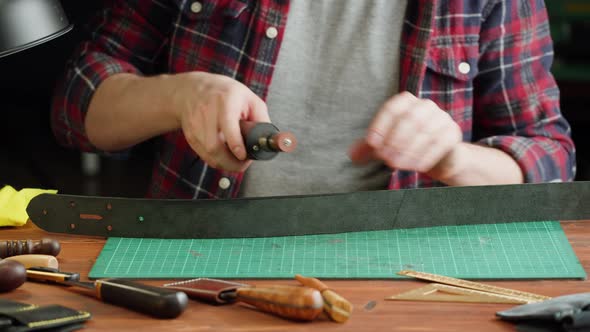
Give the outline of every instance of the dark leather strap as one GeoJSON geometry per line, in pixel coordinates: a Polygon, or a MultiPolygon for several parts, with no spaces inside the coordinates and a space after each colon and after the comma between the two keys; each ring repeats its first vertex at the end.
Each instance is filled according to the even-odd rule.
{"type": "Polygon", "coordinates": [[[59,305],[55,305],[37,306],[6,299],[0,299],[0,331],[7,332],[14,332],[35,331],[39,330],[56,332],[71,331],[77,330],[83,327],[82,323],[91,318],[91,314],[87,312],[75,310],[59,305]]]}
{"type": "Polygon", "coordinates": [[[235,294],[238,288],[246,287],[250,287],[249,285],[230,281],[206,278],[198,278],[172,283],[164,284],[163,287],[177,290],[185,292],[188,297],[206,302],[218,304],[228,303],[236,301],[235,294]],[[224,293],[231,293],[235,296],[223,296],[224,293]]]}
{"type": "Polygon", "coordinates": [[[351,232],[451,225],[478,224],[552,220],[571,220],[590,219],[590,182],[574,182],[492,186],[448,187],[421,189],[372,191],[341,194],[217,200],[164,200],[74,196],[47,194],[40,195],[32,199],[26,211],[36,225],[49,232],[117,237],[166,238],[225,238],[281,236],[351,232]]]}

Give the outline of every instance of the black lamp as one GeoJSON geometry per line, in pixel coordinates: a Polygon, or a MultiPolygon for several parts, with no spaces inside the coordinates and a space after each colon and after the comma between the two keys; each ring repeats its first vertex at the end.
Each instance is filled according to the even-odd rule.
{"type": "Polygon", "coordinates": [[[59,0],[0,0],[0,58],[35,46],[56,38],[70,31],[74,27],[69,22],[61,5],[59,0]]]}

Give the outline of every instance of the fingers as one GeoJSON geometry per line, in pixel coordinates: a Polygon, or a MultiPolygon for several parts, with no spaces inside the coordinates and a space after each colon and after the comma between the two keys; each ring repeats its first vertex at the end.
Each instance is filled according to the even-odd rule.
{"type": "Polygon", "coordinates": [[[225,134],[220,131],[219,115],[219,111],[227,107],[226,102],[223,97],[219,96],[211,99],[207,105],[203,105],[204,109],[199,112],[195,112],[197,117],[201,119],[201,121],[192,120],[193,125],[189,130],[190,133],[202,133],[194,139],[189,139],[190,135],[185,134],[190,145],[203,161],[213,168],[222,169],[229,171],[236,172],[242,171],[246,169],[247,163],[236,158],[226,144],[225,134]]]}
{"type": "Polygon", "coordinates": [[[455,147],[461,142],[461,131],[459,127],[447,113],[443,111],[432,101],[418,98],[406,92],[395,96],[385,103],[376,115],[369,128],[365,140],[367,147],[353,146],[350,157],[359,160],[367,157],[368,146],[372,149],[372,155],[381,160],[391,168],[427,172],[439,162],[455,147]]]}
{"type": "Polygon", "coordinates": [[[187,108],[183,113],[181,124],[187,141],[193,150],[211,167],[233,172],[242,172],[252,163],[247,158],[246,150],[240,128],[240,120],[248,120],[262,122],[270,122],[266,104],[256,95],[244,85],[227,77],[210,74],[195,74],[195,80],[191,82],[199,88],[190,92],[184,97],[188,99],[194,98],[192,102],[186,102],[187,108]],[[203,75],[207,78],[203,85],[203,75]]]}
{"type": "Polygon", "coordinates": [[[247,155],[240,127],[240,120],[245,119],[256,122],[270,122],[266,104],[259,97],[249,90],[244,89],[238,93],[230,96],[222,101],[222,108],[218,111],[219,117],[219,127],[221,131],[225,136],[227,145],[235,157],[239,160],[245,160],[247,155]]]}
{"type": "Polygon", "coordinates": [[[404,92],[393,97],[385,103],[376,115],[368,128],[367,139],[367,143],[374,148],[379,147],[383,144],[383,141],[387,135],[391,132],[393,127],[401,120],[400,117],[406,113],[412,104],[414,104],[418,99],[411,94],[404,92]]]}
{"type": "Polygon", "coordinates": [[[271,121],[269,116],[268,109],[266,103],[262,99],[252,92],[251,91],[251,95],[249,99],[249,113],[246,119],[250,121],[259,122],[265,122],[270,123],[271,121]]]}
{"type": "Polygon", "coordinates": [[[359,165],[364,165],[372,161],[375,157],[373,148],[364,140],[359,140],[354,143],[351,147],[349,151],[349,156],[353,163],[359,165]]]}
{"type": "Polygon", "coordinates": [[[433,134],[431,134],[427,141],[424,142],[424,146],[418,147],[415,149],[418,150],[423,151],[421,157],[417,162],[417,169],[421,172],[428,172],[443,160],[462,140],[462,134],[458,126],[453,122],[449,121],[447,122],[443,122],[442,125],[434,125],[427,131],[433,134]]]}
{"type": "Polygon", "coordinates": [[[241,111],[244,107],[248,107],[240,96],[231,96],[230,98],[221,101],[221,105],[218,111],[219,117],[219,127],[215,127],[215,130],[220,130],[225,138],[227,146],[233,155],[239,160],[246,160],[246,152],[239,124],[241,111]]]}

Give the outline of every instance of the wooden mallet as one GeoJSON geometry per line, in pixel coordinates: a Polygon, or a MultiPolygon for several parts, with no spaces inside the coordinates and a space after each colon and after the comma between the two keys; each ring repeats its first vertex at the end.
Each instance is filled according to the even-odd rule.
{"type": "Polygon", "coordinates": [[[295,279],[305,286],[319,290],[322,295],[324,302],[324,312],[334,321],[341,323],[346,322],[350,316],[353,310],[353,306],[349,301],[330,289],[321,281],[315,278],[307,277],[298,274],[295,275],[295,279]]]}

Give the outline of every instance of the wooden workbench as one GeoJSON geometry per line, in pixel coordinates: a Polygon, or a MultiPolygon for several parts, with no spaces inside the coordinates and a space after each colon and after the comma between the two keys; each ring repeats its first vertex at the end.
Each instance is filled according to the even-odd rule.
{"type": "MultiPolygon", "coordinates": [[[[352,280],[348,281],[324,280],[332,288],[351,301],[355,307],[351,320],[344,324],[333,323],[324,317],[314,322],[308,323],[293,322],[260,312],[239,304],[220,306],[212,306],[190,300],[188,308],[179,318],[172,320],[159,320],[122,308],[107,304],[64,287],[28,282],[13,292],[0,294],[0,297],[39,305],[59,304],[91,312],[93,317],[86,325],[85,331],[125,331],[132,330],[144,332],[151,331],[278,331],[284,329],[291,331],[316,330],[363,331],[476,331],[480,332],[495,331],[515,331],[513,325],[496,319],[495,312],[509,308],[514,305],[506,304],[467,304],[384,301],[384,297],[425,285],[421,282],[392,280],[352,280]]],[[[48,234],[29,223],[25,227],[0,229],[0,240],[54,238],[60,241],[63,249],[58,257],[61,271],[79,272],[84,280],[106,240],[99,238],[48,234]]],[[[590,289],[590,282],[577,280],[544,280],[540,281],[516,281],[488,282],[497,285],[552,296],[585,292],[590,289]]],[[[565,232],[586,271],[590,271],[590,222],[562,222],[565,232]]],[[[242,282],[258,285],[283,284],[298,284],[293,280],[270,281],[262,280],[247,280],[242,282]]],[[[150,280],[148,284],[159,285],[167,282],[162,280],[150,280]]]]}

